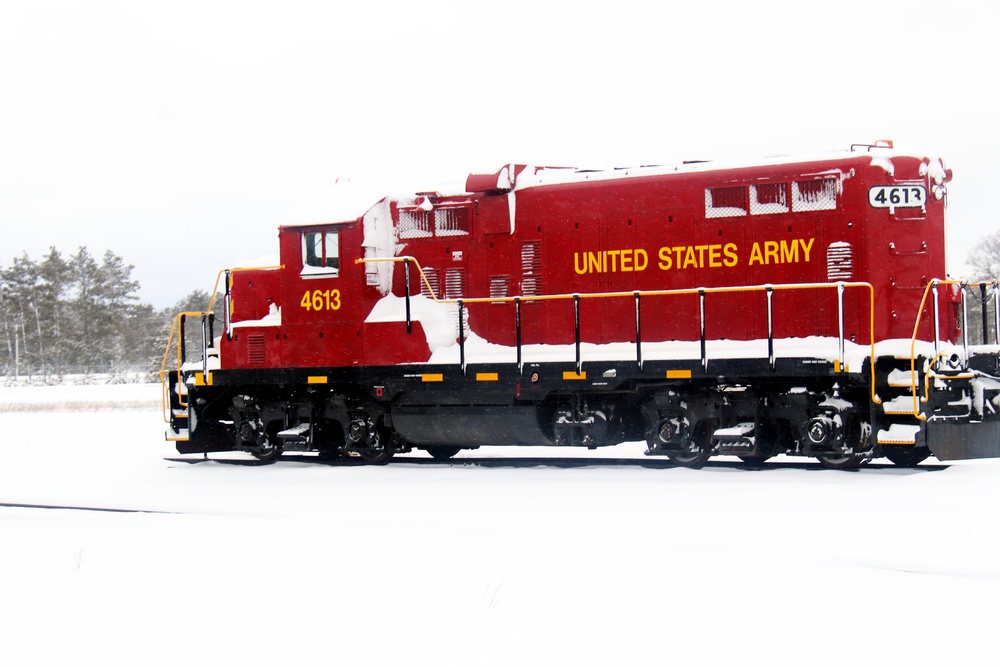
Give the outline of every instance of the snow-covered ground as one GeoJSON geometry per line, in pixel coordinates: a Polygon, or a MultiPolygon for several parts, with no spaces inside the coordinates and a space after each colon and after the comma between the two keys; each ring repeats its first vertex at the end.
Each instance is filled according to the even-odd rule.
{"type": "MultiPolygon", "coordinates": [[[[451,464],[419,464],[419,453],[382,467],[319,464],[303,456],[266,466],[180,461],[162,435],[158,386],[0,388],[0,665],[397,665],[996,664],[996,630],[1000,615],[1000,461],[972,461],[911,471],[877,466],[855,473],[801,467],[752,471],[726,466],[696,470],[596,464],[585,467],[474,465],[474,458],[536,453],[496,449],[465,453],[451,464]],[[22,505],[68,506],[93,509],[43,509],[22,505]]],[[[641,445],[625,445],[597,455],[641,459],[641,445]]]]}

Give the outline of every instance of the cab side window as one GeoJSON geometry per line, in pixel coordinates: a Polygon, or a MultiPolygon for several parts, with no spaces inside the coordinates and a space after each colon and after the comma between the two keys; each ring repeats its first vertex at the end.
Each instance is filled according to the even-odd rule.
{"type": "Polygon", "coordinates": [[[337,276],[339,272],[339,236],[337,232],[307,232],[302,234],[302,251],[303,269],[301,275],[312,275],[337,276]]]}

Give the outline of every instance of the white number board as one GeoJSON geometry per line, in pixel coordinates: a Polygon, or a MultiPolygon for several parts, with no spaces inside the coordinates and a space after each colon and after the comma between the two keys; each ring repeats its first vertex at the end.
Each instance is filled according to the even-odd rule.
{"type": "Polygon", "coordinates": [[[926,188],[920,184],[902,184],[889,186],[875,186],[870,188],[868,197],[870,205],[877,208],[895,208],[916,207],[923,208],[926,204],[927,197],[926,188]]]}

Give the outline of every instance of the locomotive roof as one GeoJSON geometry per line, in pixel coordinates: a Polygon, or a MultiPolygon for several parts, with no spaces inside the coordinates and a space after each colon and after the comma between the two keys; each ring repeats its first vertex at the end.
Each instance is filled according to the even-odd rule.
{"type": "Polygon", "coordinates": [[[906,153],[879,146],[877,152],[842,151],[793,156],[783,155],[750,160],[688,161],[673,165],[653,165],[625,168],[597,169],[526,167],[518,173],[512,190],[516,191],[541,186],[679,174],[718,171],[733,171],[760,168],[796,165],[815,164],[820,169],[815,173],[823,173],[838,170],[843,164],[863,162],[867,158],[871,165],[881,167],[891,174],[894,170],[892,157],[913,157],[927,160],[931,171],[946,179],[944,163],[939,158],[926,158],[916,154],[906,153]]]}
{"type": "Polygon", "coordinates": [[[282,226],[302,227],[355,221],[380,202],[387,199],[406,205],[414,205],[425,195],[444,197],[468,196],[476,192],[516,192],[538,187],[661,176],[809,164],[817,165],[817,174],[838,170],[842,166],[867,160],[874,166],[880,166],[892,175],[894,169],[892,158],[904,156],[927,160],[930,174],[947,181],[950,177],[942,161],[881,146],[873,146],[867,151],[852,150],[790,156],[784,155],[752,159],[698,160],[669,165],[647,165],[623,168],[591,169],[571,167],[544,167],[508,164],[494,174],[470,174],[464,181],[451,181],[420,189],[405,185],[388,185],[376,182],[356,183],[348,179],[338,179],[332,186],[296,207],[286,216],[282,226]]]}

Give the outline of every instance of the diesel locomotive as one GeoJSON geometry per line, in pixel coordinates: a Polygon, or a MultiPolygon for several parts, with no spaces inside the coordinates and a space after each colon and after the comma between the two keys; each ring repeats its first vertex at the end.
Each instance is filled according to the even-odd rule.
{"type": "Polygon", "coordinates": [[[932,455],[942,460],[1000,456],[1000,366],[995,283],[970,284],[949,279],[945,265],[945,209],[951,172],[939,158],[904,154],[883,141],[838,153],[734,163],[702,162],[603,170],[508,165],[490,174],[470,174],[464,183],[386,196],[347,213],[278,229],[279,257],[274,265],[221,270],[218,294],[205,311],[178,314],[162,368],[167,436],[182,454],[240,450],[269,461],[290,450],[378,463],[416,447],[445,460],[463,449],[494,445],[600,447],[645,440],[647,452],[695,468],[717,454],[759,463],[779,453],[815,457],[833,468],[852,468],[882,455],[899,465],[913,465],[932,455]]]}

